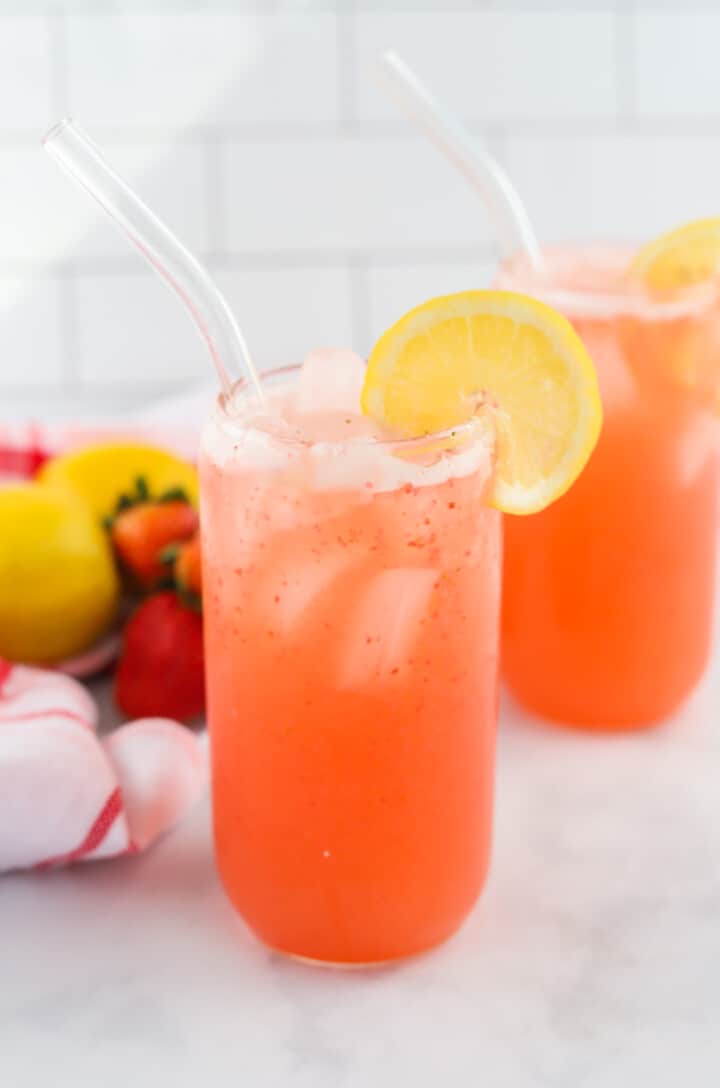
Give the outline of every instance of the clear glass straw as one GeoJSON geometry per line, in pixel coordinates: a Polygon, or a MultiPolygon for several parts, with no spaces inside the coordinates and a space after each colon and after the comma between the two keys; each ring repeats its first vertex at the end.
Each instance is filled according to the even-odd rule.
{"type": "Polygon", "coordinates": [[[498,235],[505,256],[511,256],[521,250],[533,269],[542,272],[543,261],[539,245],[524,205],[508,176],[497,161],[480,147],[457,117],[442,104],[437,99],[399,55],[388,49],[380,59],[381,71],[394,91],[396,99],[407,116],[424,130],[433,142],[446,156],[480,195],[487,208],[498,235]]]}
{"type": "Polygon", "coordinates": [[[209,349],[223,393],[229,397],[234,382],[241,378],[248,378],[261,403],[265,405],[265,397],[244,337],[226,300],[202,264],[174,235],[106,161],[99,150],[81,128],[67,118],[52,128],[42,141],[45,149],[85,191],[91,195],[125,233],[158,274],[173,288],[190,312],[209,349]]]}

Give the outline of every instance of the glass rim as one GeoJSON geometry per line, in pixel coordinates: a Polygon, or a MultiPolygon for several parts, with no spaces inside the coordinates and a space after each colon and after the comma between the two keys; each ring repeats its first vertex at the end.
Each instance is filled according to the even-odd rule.
{"type": "MultiPolygon", "coordinates": [[[[524,254],[515,254],[500,263],[497,279],[498,287],[527,294],[548,304],[566,314],[576,317],[644,316],[651,319],[671,319],[691,315],[708,307],[720,297],[720,288],[717,280],[661,291],[653,291],[628,279],[625,289],[597,290],[591,287],[571,287],[557,281],[544,284],[527,264],[524,254]]],[[[603,242],[595,239],[554,243],[542,247],[543,254],[549,256],[607,254],[620,251],[635,252],[638,246],[624,242],[603,242]]]]}
{"type": "MultiPolygon", "coordinates": [[[[482,425],[483,417],[480,413],[457,425],[438,431],[410,437],[394,436],[361,436],[331,440],[314,440],[297,435],[285,435],[264,431],[256,426],[249,425],[243,417],[232,414],[230,402],[236,393],[252,393],[252,384],[248,378],[243,377],[233,383],[231,396],[221,391],[217,396],[215,403],[222,420],[230,426],[264,435],[270,440],[289,447],[355,449],[366,447],[380,447],[404,450],[421,450],[429,445],[445,445],[447,451],[453,448],[458,437],[479,438],[490,430],[482,425]]],[[[302,368],[302,363],[293,363],[277,367],[260,373],[260,382],[263,387],[268,379],[299,374],[302,368]]]]}

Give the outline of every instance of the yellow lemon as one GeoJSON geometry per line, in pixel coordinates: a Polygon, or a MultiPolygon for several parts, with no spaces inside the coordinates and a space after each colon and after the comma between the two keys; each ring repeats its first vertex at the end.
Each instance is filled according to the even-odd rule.
{"type": "Polygon", "coordinates": [[[692,286],[706,282],[720,273],[720,218],[714,217],[695,221],[667,233],[641,248],[631,263],[630,273],[652,290],[665,291],[692,286]]]}
{"type": "Polygon", "coordinates": [[[151,496],[156,496],[175,488],[182,488],[191,503],[197,507],[198,495],[197,472],[193,466],[162,449],[150,446],[130,443],[110,443],[87,447],[62,455],[49,461],[41,470],[38,477],[43,483],[80,496],[89,504],[99,520],[114,513],[118,498],[123,494],[134,493],[138,477],[145,478],[151,496]]]}
{"type": "Polygon", "coordinates": [[[639,372],[653,369],[655,378],[668,379],[680,393],[692,395],[716,414],[720,414],[720,376],[717,363],[720,338],[717,313],[717,293],[720,288],[720,217],[712,217],[695,221],[668,232],[640,249],[630,265],[629,276],[653,292],[672,297],[671,293],[693,288],[702,293],[704,284],[709,294],[698,294],[696,309],[689,307],[686,313],[653,328],[630,319],[625,321],[624,344],[630,362],[639,372]]]}
{"type": "Polygon", "coordinates": [[[85,650],[113,623],[119,600],[119,581],[107,536],[94,515],[82,501],[38,484],[21,484],[0,488],[0,656],[27,663],[55,663],[85,650]]]}
{"type": "Polygon", "coordinates": [[[497,464],[492,503],[507,513],[525,514],[542,509],[566,491],[586,464],[600,432],[602,410],[595,372],[586,349],[567,320],[547,306],[531,298],[504,291],[471,291],[431,300],[406,314],[381,337],[370,355],[362,397],[362,410],[385,428],[405,436],[418,436],[452,429],[482,412],[491,415],[496,431],[497,464]]]}

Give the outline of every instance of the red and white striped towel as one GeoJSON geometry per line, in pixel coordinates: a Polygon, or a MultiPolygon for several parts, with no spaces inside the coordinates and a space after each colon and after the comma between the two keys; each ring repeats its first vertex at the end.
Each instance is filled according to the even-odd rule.
{"type": "MultiPolygon", "coordinates": [[[[97,705],[85,687],[61,672],[13,665],[0,658],[0,872],[21,868],[41,868],[138,852],[178,822],[203,790],[208,779],[205,745],[184,727],[165,719],[145,719],[127,724],[101,739],[97,734],[97,705]]],[[[72,448],[113,439],[144,441],[170,449],[189,459],[195,459],[199,426],[210,398],[208,392],[186,399],[149,411],[146,423],[82,425],[0,423],[0,482],[30,479],[49,457],[72,448]]],[[[118,645],[112,636],[63,669],[75,675],[89,675],[112,659],[118,645]]]]}
{"type": "Polygon", "coordinates": [[[145,848],[183,816],[205,787],[207,775],[205,748],[186,728],[166,719],[144,719],[124,725],[102,740],[96,733],[97,707],[89,692],[78,682],[57,672],[14,665],[0,659],[0,872],[17,868],[40,868],[137,852],[145,848]]]}
{"type": "Polygon", "coordinates": [[[49,458],[62,452],[96,443],[111,441],[138,441],[161,446],[193,461],[197,454],[198,427],[170,423],[120,424],[114,423],[90,425],[23,423],[0,423],[0,482],[18,479],[30,479],[49,458]]]}

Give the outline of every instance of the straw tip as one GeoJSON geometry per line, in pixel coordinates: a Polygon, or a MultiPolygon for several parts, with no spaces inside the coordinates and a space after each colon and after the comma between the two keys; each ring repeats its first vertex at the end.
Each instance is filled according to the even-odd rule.
{"type": "Polygon", "coordinates": [[[73,119],[69,116],[63,118],[52,126],[43,137],[41,143],[44,148],[69,127],[71,127],[74,123],[73,119]]]}
{"type": "Polygon", "coordinates": [[[395,49],[391,48],[387,48],[380,53],[377,57],[377,64],[381,69],[395,71],[404,67],[404,63],[402,59],[395,49]]]}

